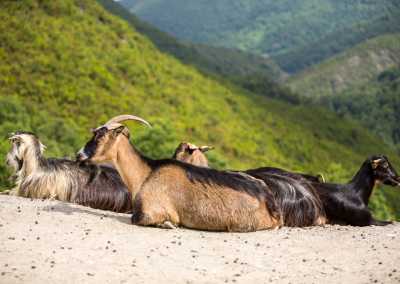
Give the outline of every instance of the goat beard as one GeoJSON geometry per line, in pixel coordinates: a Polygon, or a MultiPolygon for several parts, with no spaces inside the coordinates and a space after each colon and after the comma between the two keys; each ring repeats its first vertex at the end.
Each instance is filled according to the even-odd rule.
{"type": "Polygon", "coordinates": [[[21,176],[21,172],[23,165],[23,160],[20,160],[16,158],[15,159],[17,163],[13,163],[14,172],[13,173],[10,177],[9,180],[10,182],[14,182],[16,180],[21,176]]]}
{"type": "Polygon", "coordinates": [[[10,176],[9,180],[10,182],[14,182],[16,180],[20,177],[20,170],[19,172],[15,172],[10,176]]]}

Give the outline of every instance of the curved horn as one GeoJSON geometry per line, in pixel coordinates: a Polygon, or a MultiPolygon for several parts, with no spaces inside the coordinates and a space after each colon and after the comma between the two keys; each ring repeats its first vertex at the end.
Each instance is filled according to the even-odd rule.
{"type": "Polygon", "coordinates": [[[132,115],[121,115],[116,117],[115,117],[108,121],[105,125],[107,125],[120,122],[127,120],[134,120],[139,121],[145,124],[151,129],[151,127],[149,123],[148,123],[144,120],[139,117],[132,115]]]}

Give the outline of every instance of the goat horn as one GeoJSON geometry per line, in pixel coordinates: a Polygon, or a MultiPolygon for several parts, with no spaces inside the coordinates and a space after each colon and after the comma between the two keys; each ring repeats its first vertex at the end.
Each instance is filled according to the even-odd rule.
{"type": "Polygon", "coordinates": [[[9,137],[10,140],[20,138],[22,137],[19,135],[13,135],[10,139],[9,137]]]}
{"type": "Polygon", "coordinates": [[[127,120],[134,120],[139,121],[145,124],[151,129],[151,127],[149,123],[148,123],[144,120],[139,117],[132,115],[121,115],[116,117],[115,117],[108,121],[105,125],[107,125],[120,122],[127,120]]]}

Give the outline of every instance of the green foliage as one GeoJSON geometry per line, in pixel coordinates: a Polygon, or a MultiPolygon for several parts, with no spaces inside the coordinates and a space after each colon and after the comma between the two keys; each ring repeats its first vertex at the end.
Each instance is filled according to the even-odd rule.
{"type": "Polygon", "coordinates": [[[281,86],[275,81],[263,75],[259,72],[256,72],[244,77],[239,77],[231,79],[236,84],[255,93],[267,96],[271,98],[277,99],[296,105],[300,104],[302,102],[302,98],[298,94],[291,91],[290,88],[281,86]]]}
{"type": "Polygon", "coordinates": [[[400,9],[398,8],[387,13],[369,20],[365,20],[336,30],[315,41],[282,54],[270,58],[273,60],[284,70],[290,73],[294,73],[303,69],[347,50],[367,40],[386,34],[395,34],[400,32],[400,9]]]}
{"type": "MultiPolygon", "coordinates": [[[[398,152],[388,147],[358,124],[327,110],[315,107],[289,104],[252,93],[211,74],[183,64],[171,56],[163,54],[146,38],[134,30],[130,24],[108,13],[96,2],[87,0],[33,1],[0,1],[0,97],[10,105],[1,111],[1,127],[3,138],[0,146],[3,156],[9,149],[8,132],[23,130],[36,132],[47,147],[46,156],[74,156],[90,137],[89,129],[103,124],[114,116],[122,114],[136,114],[153,124],[154,131],[136,122],[125,122],[131,133],[131,141],[139,150],[152,157],[171,157],[179,142],[190,142],[200,145],[217,146],[215,152],[209,154],[212,166],[240,170],[264,166],[274,166],[309,173],[324,173],[333,161],[347,171],[373,154],[382,153],[387,155],[396,169],[400,164],[398,152]]],[[[3,171],[1,189],[9,185],[4,179],[9,175],[3,171]]]]}
{"type": "MultiPolygon", "coordinates": [[[[9,138],[13,135],[10,134],[17,131],[26,129],[30,122],[30,117],[26,115],[26,110],[21,104],[20,100],[14,96],[10,96],[2,99],[0,96],[0,106],[1,104],[0,113],[0,155],[4,161],[10,146],[9,138]]],[[[11,188],[11,185],[8,180],[12,173],[12,169],[7,167],[4,162],[0,164],[0,191],[11,188]]]]}
{"type": "Polygon", "coordinates": [[[359,121],[365,126],[374,134],[390,145],[394,146],[400,150],[400,126],[398,122],[400,117],[400,62],[397,65],[387,70],[375,77],[365,84],[352,89],[326,98],[331,104],[335,111],[340,111],[346,116],[359,121]]]}
{"type": "Polygon", "coordinates": [[[134,132],[134,137],[131,139],[134,140],[134,145],[145,155],[154,159],[167,158],[171,158],[176,148],[179,144],[172,122],[170,119],[151,119],[147,120],[152,127],[151,131],[147,126],[141,125],[140,129],[134,132]]]}
{"type": "Polygon", "coordinates": [[[385,196],[380,187],[375,189],[371,197],[370,203],[368,204],[368,208],[372,213],[374,218],[378,220],[393,220],[392,215],[397,216],[393,214],[395,213],[399,214],[399,210],[396,209],[395,211],[391,210],[388,204],[388,198],[385,196]]]}
{"type": "Polygon", "coordinates": [[[245,50],[253,53],[274,55],[286,52],[314,41],[337,29],[387,13],[399,5],[399,1],[393,0],[383,0],[379,1],[365,0],[348,1],[344,0],[305,0],[301,1],[291,0],[282,0],[278,1],[270,0],[241,0],[233,2],[228,0],[210,1],[160,0],[124,0],[119,3],[147,22],[167,32],[184,40],[196,42],[210,43],[222,46],[245,50]]]}
{"type": "Polygon", "coordinates": [[[359,169],[360,168],[354,168],[350,171],[342,167],[342,165],[334,162],[328,166],[327,170],[323,173],[325,180],[325,182],[332,183],[346,183],[350,181],[352,179],[359,169]]]}

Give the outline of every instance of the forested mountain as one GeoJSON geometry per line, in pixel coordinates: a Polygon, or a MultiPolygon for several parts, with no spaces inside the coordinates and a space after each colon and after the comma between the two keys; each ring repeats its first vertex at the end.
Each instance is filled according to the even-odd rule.
{"type": "Polygon", "coordinates": [[[370,129],[372,133],[386,141],[388,144],[396,146],[400,151],[400,62],[393,67],[376,76],[364,84],[343,92],[326,97],[325,101],[330,103],[331,107],[343,116],[347,116],[355,120],[357,120],[370,129]]]}
{"type": "Polygon", "coordinates": [[[255,72],[259,72],[265,76],[275,79],[280,79],[286,76],[284,72],[272,61],[261,55],[257,55],[238,50],[212,45],[182,41],[155,27],[141,20],[126,9],[112,0],[96,0],[108,11],[127,21],[140,33],[148,37],[157,47],[160,51],[169,53],[178,59],[186,63],[198,66],[225,77],[238,77],[250,75],[255,72]]]}
{"type": "Polygon", "coordinates": [[[324,60],[337,54],[345,51],[367,40],[383,35],[400,33],[400,7],[385,14],[381,15],[369,20],[365,20],[336,30],[313,42],[285,53],[270,58],[275,61],[283,70],[292,73],[299,71],[304,68],[324,60]]]}
{"type": "Polygon", "coordinates": [[[340,28],[387,13],[400,5],[400,0],[383,0],[379,1],[367,0],[348,1],[344,0],[305,0],[301,1],[291,0],[276,1],[272,0],[240,0],[232,2],[228,0],[210,1],[162,0],[124,0],[119,3],[147,22],[175,36],[187,41],[210,43],[222,46],[236,48],[259,54],[275,55],[287,52],[312,42],[340,28]]]}
{"type": "MultiPolygon", "coordinates": [[[[122,114],[134,114],[146,119],[153,127],[152,131],[137,123],[125,122],[131,132],[131,140],[141,152],[154,158],[170,157],[179,142],[185,141],[203,145],[216,145],[214,152],[210,152],[212,165],[219,168],[244,169],[262,166],[276,166],[309,173],[323,173],[328,181],[345,181],[354,175],[365,159],[372,154],[382,153],[387,155],[395,168],[400,168],[400,159],[397,151],[387,146],[359,124],[324,109],[307,106],[295,106],[254,94],[208,73],[205,75],[193,66],[185,65],[171,56],[161,53],[148,39],[137,32],[130,24],[107,12],[97,2],[88,0],[0,1],[0,136],[0,154],[4,158],[9,147],[9,133],[21,130],[36,132],[47,147],[46,156],[74,156],[90,136],[89,129],[104,123],[111,117],[122,114]]],[[[373,198],[372,209],[382,216],[386,213],[384,196],[377,190],[378,198],[373,198]]],[[[0,167],[0,184],[2,189],[10,187],[7,178],[12,171],[2,163],[0,167]]],[[[392,206],[392,216],[400,216],[392,206]]]]}
{"type": "Polygon", "coordinates": [[[303,70],[297,73],[289,79],[288,84],[293,90],[304,96],[321,100],[328,95],[335,94],[362,84],[400,61],[400,34],[389,35],[380,36],[362,43],[348,50],[303,70]]]}
{"type": "Polygon", "coordinates": [[[382,139],[387,143],[400,149],[400,129],[398,125],[400,115],[398,111],[400,95],[398,88],[400,57],[400,34],[391,35],[389,34],[372,39],[362,43],[353,48],[348,50],[311,67],[299,72],[290,78],[289,86],[301,95],[306,96],[315,103],[326,108],[335,110],[341,117],[347,117],[360,122],[374,134],[382,139]]]}

